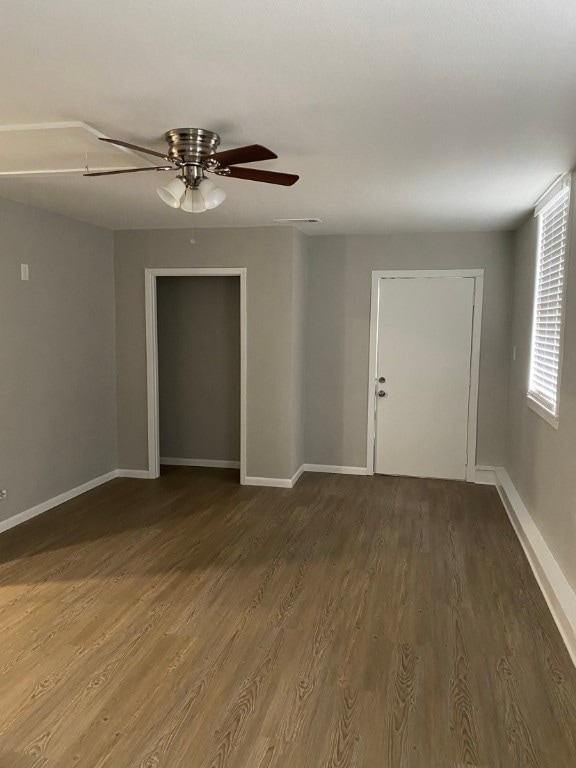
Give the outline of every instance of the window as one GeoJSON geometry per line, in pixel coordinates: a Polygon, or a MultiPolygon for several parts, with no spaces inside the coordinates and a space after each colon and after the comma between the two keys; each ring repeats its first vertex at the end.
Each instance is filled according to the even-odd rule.
{"type": "Polygon", "coordinates": [[[568,242],[570,197],[570,175],[562,178],[536,208],[535,213],[538,219],[538,249],[528,397],[529,406],[546,419],[554,428],[558,426],[560,376],[561,372],[566,265],[568,242]]]}

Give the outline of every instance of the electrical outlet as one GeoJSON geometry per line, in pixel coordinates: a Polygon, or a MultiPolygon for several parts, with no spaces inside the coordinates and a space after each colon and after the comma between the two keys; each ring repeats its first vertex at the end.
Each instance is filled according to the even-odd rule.
{"type": "Polygon", "coordinates": [[[24,281],[28,281],[29,279],[29,265],[27,264],[21,264],[21,280],[24,281]]]}
{"type": "Polygon", "coordinates": [[[5,499],[7,495],[7,491],[5,489],[1,489],[3,490],[0,490],[0,500],[3,499],[5,499]]]}

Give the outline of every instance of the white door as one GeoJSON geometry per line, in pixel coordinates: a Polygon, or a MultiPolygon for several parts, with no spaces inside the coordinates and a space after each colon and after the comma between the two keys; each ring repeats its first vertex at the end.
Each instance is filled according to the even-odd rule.
{"type": "Polygon", "coordinates": [[[475,278],[439,277],[383,278],[379,280],[379,300],[377,366],[377,377],[386,379],[376,383],[376,438],[375,471],[382,474],[454,479],[465,479],[467,459],[468,417],[475,278]]]}

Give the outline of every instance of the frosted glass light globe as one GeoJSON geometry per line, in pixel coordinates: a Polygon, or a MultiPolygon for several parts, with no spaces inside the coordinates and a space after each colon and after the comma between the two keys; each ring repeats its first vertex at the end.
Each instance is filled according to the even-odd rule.
{"type": "Polygon", "coordinates": [[[169,206],[175,208],[179,208],[186,191],[186,186],[182,178],[177,177],[164,186],[158,187],[157,189],[157,193],[162,200],[169,206]]]}

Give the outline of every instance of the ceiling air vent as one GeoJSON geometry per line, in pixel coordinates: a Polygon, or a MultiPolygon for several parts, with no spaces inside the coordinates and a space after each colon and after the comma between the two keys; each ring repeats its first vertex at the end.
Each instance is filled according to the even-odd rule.
{"type": "Polygon", "coordinates": [[[311,217],[309,218],[295,218],[277,219],[273,219],[274,223],[281,224],[311,224],[322,223],[322,219],[311,217]]]}

